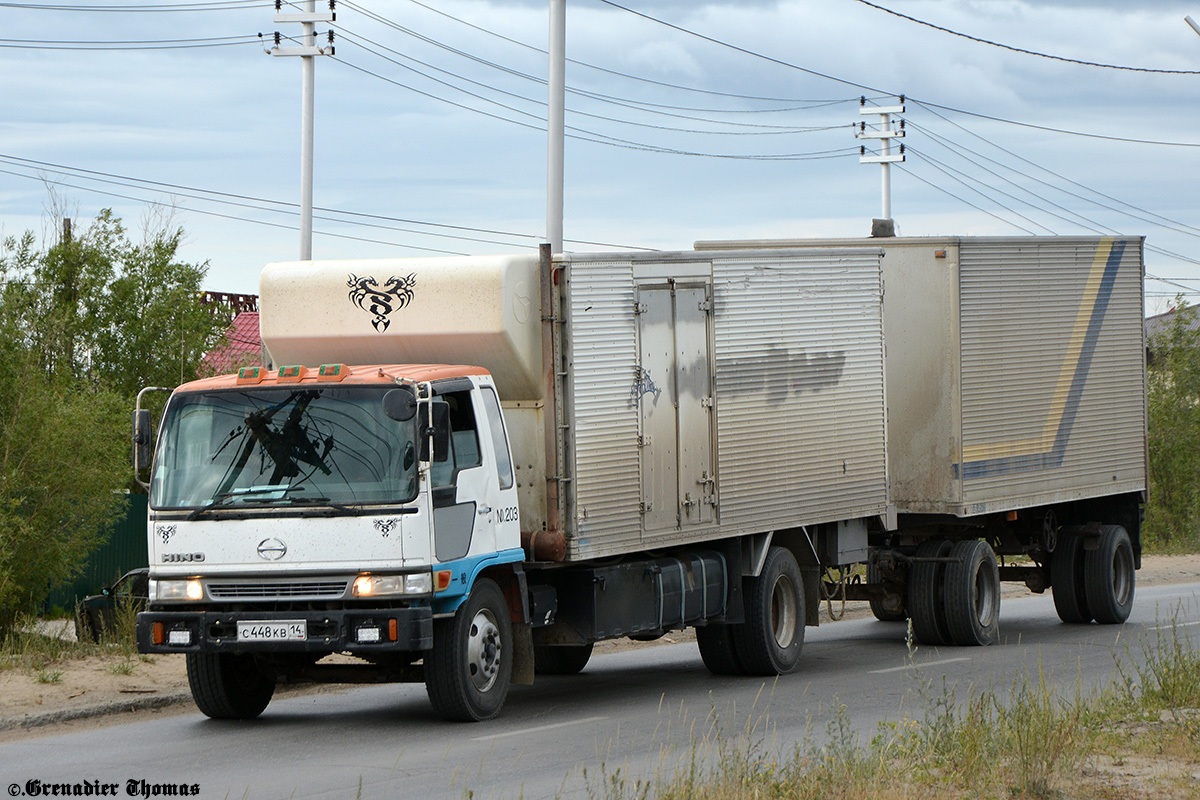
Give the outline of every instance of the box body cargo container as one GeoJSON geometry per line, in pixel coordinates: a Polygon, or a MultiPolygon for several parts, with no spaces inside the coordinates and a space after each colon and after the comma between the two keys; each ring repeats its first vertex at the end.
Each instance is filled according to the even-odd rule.
{"type": "Polygon", "coordinates": [[[512,683],[585,669],[595,641],[623,636],[646,639],[694,626],[703,663],[718,676],[759,676],[792,673],[821,599],[867,599],[879,620],[910,620],[917,639],[934,646],[998,643],[1000,580],[1021,581],[1037,593],[1053,587],[1056,611],[1066,623],[1121,623],[1132,609],[1146,476],[1141,239],[1034,237],[702,243],[694,251],[557,254],[279,263],[263,269],[260,319],[266,364],[176,388],[164,409],[152,466],[150,412],[135,411],[135,469],[149,468],[150,599],[136,626],[142,652],[186,653],[194,699],[209,717],[255,717],[266,708],[278,681],[423,681],[436,711],[448,719],[483,720],[497,715],[512,683]]]}
{"type": "MultiPolygon", "coordinates": [[[[759,248],[853,246],[883,249],[884,317],[888,397],[890,498],[899,512],[976,515],[1139,491],[1146,489],[1146,416],[1144,372],[1142,239],[1133,238],[1061,237],[932,238],[758,242],[759,248]]],[[[750,248],[755,242],[698,242],[698,249],[750,248]]]]}

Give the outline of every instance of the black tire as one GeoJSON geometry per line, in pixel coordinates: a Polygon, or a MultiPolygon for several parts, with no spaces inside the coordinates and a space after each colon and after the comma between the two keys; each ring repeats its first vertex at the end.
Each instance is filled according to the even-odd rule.
{"type": "Polygon", "coordinates": [[[803,644],[806,615],[802,576],[792,552],[774,545],[769,550],[761,573],[758,577],[744,579],[743,589],[745,622],[731,627],[733,650],[746,675],[765,676],[785,674],[794,670],[798,664],[803,644]]]}
{"type": "Polygon", "coordinates": [[[100,633],[94,622],[89,610],[85,609],[80,609],[76,614],[74,622],[74,627],[76,640],[80,642],[86,642],[99,643],[100,639],[100,633]]]}
{"type": "Polygon", "coordinates": [[[194,653],[187,655],[186,662],[189,684],[194,701],[201,712],[213,719],[249,719],[257,717],[265,710],[273,695],[276,684],[275,675],[262,672],[252,654],[194,653]]]}
{"type": "Polygon", "coordinates": [[[978,540],[968,540],[954,543],[949,554],[960,561],[945,564],[945,608],[949,634],[953,644],[961,646],[982,646],[994,644],[999,640],[1000,583],[996,557],[991,547],[985,542],[978,540]]]}
{"type": "MultiPolygon", "coordinates": [[[[869,605],[872,613],[877,620],[887,622],[902,622],[908,619],[909,615],[907,607],[903,603],[899,609],[888,609],[880,599],[869,599],[869,605]]],[[[867,567],[867,583],[876,585],[882,581],[882,576],[874,561],[870,561],[867,567]]]]}
{"type": "Polygon", "coordinates": [[[477,580],[468,598],[452,618],[434,621],[434,643],[424,660],[424,674],[427,693],[436,712],[445,719],[455,721],[482,721],[497,716],[506,699],[511,679],[513,640],[509,610],[504,595],[496,583],[488,579],[477,580]]]}
{"type": "Polygon", "coordinates": [[[593,651],[593,643],[589,643],[582,645],[546,646],[534,646],[534,668],[536,674],[557,675],[572,675],[581,672],[586,666],[593,651]]]}
{"type": "Polygon", "coordinates": [[[704,665],[712,674],[722,676],[738,676],[746,674],[735,649],[733,637],[733,625],[713,623],[695,628],[700,654],[704,665]]]}
{"type": "Polygon", "coordinates": [[[1120,624],[1127,620],[1132,608],[1135,590],[1135,576],[1134,557],[1130,538],[1124,527],[1112,525],[1101,526],[1098,547],[1094,550],[1084,550],[1084,586],[1088,609],[1099,624],[1120,624]]]}
{"type": "MultiPolygon", "coordinates": [[[[918,562],[913,563],[910,569],[908,588],[908,609],[912,621],[913,633],[920,642],[929,646],[943,646],[952,643],[946,612],[944,585],[945,566],[943,562],[918,562]]],[[[914,552],[914,558],[943,558],[948,555],[953,544],[944,538],[923,541],[914,552]]]]}
{"type": "Polygon", "coordinates": [[[1061,620],[1066,623],[1077,624],[1091,622],[1093,615],[1089,608],[1085,591],[1084,574],[1085,551],[1082,537],[1069,533],[1059,534],[1057,545],[1051,557],[1050,566],[1050,574],[1052,593],[1056,610],[1061,620]]]}

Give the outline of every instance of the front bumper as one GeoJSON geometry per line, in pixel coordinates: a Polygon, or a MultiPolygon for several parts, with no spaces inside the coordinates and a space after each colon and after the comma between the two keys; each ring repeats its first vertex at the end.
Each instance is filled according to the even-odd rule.
{"type": "Polygon", "coordinates": [[[432,610],[426,607],[379,609],[348,609],[332,611],[214,612],[187,611],[167,612],[154,611],[138,613],[136,623],[137,650],[142,653],[188,653],[211,652],[242,653],[326,653],[346,651],[364,653],[422,651],[431,649],[433,642],[432,610]],[[239,641],[237,636],[238,622],[276,622],[302,620],[306,622],[307,638],[303,640],[239,641]],[[379,641],[360,641],[359,630],[365,628],[377,628],[380,632],[379,641]],[[173,632],[188,631],[188,644],[169,644],[173,632]],[[163,634],[161,643],[154,642],[154,625],[162,623],[163,634]]]}

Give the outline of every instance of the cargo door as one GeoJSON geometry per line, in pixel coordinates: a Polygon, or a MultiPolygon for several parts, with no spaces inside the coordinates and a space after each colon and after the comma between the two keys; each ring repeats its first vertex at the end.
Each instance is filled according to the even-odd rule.
{"type": "Polygon", "coordinates": [[[641,453],[643,530],[645,539],[713,522],[715,503],[715,476],[712,440],[712,409],[709,328],[710,296],[706,284],[670,283],[640,286],[638,296],[640,357],[640,379],[637,385],[641,423],[641,453]]]}

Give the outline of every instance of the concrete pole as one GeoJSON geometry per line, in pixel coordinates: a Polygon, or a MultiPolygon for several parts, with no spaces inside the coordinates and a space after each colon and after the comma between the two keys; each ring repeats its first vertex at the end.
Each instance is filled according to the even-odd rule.
{"type": "Polygon", "coordinates": [[[565,70],[566,0],[549,0],[549,65],[548,84],[549,88],[547,125],[548,147],[547,218],[546,234],[552,253],[563,253],[565,106],[565,70]]]}
{"type": "Polygon", "coordinates": [[[1200,25],[1189,15],[1185,16],[1185,20],[1192,29],[1198,34],[1200,34],[1200,25]]]}
{"type": "MultiPolygon", "coordinates": [[[[301,165],[300,169],[301,187],[300,261],[312,260],[313,171],[314,149],[315,62],[315,56],[302,56],[302,117],[301,140],[301,165]]],[[[315,47],[315,23],[305,21],[302,25],[302,46],[315,47]]],[[[304,12],[315,12],[315,0],[305,0],[304,12]]]]}
{"type": "MultiPolygon", "coordinates": [[[[891,220],[891,194],[890,163],[886,161],[881,163],[882,171],[882,209],[881,218],[885,220],[891,220]]],[[[881,143],[881,155],[886,156],[891,155],[891,138],[882,138],[881,143]]],[[[887,133],[891,131],[890,114],[882,114],[881,119],[881,131],[887,133]]]]}

